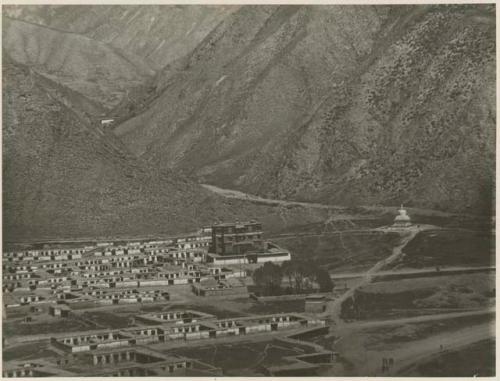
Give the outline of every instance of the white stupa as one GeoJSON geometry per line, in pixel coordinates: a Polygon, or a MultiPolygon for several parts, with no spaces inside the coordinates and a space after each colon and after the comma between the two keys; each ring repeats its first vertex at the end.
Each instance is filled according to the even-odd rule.
{"type": "Polygon", "coordinates": [[[396,216],[394,222],[393,226],[398,228],[407,227],[411,226],[412,225],[410,216],[408,215],[406,210],[404,208],[402,204],[399,210],[399,215],[396,216]]]}

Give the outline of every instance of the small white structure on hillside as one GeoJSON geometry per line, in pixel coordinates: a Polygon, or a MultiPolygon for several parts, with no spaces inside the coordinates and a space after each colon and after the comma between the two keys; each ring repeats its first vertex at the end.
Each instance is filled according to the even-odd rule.
{"type": "Polygon", "coordinates": [[[402,204],[399,210],[399,215],[396,216],[394,222],[393,227],[398,228],[405,228],[411,226],[412,226],[411,219],[407,212],[404,208],[402,204]]]}
{"type": "Polygon", "coordinates": [[[115,122],[115,119],[113,118],[105,118],[100,120],[101,124],[101,127],[106,128],[113,126],[115,122]]]}

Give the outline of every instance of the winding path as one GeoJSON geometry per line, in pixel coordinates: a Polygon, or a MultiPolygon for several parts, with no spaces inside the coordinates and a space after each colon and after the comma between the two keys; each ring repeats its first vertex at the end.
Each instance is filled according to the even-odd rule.
{"type": "Polygon", "coordinates": [[[398,325],[407,324],[428,322],[440,320],[440,321],[444,320],[475,316],[491,315],[495,314],[495,308],[485,308],[487,309],[482,309],[466,311],[449,312],[436,314],[415,316],[396,319],[386,320],[359,321],[350,323],[349,326],[352,329],[362,329],[380,327],[398,325]]]}
{"type": "MultiPolygon", "coordinates": [[[[380,346],[375,346],[369,349],[365,348],[365,341],[355,334],[360,329],[348,324],[342,329],[341,336],[344,340],[337,340],[336,349],[350,362],[354,365],[353,369],[348,371],[342,376],[362,376],[366,377],[379,376],[389,377],[401,374],[407,369],[417,363],[435,358],[441,354],[463,348],[483,340],[495,338],[494,320],[436,334],[409,342],[403,342],[380,346]],[[384,358],[393,359],[394,364],[389,371],[382,372],[381,365],[384,358]]],[[[492,313],[487,310],[483,313],[492,313]]]]}
{"type": "Polygon", "coordinates": [[[403,346],[393,350],[383,351],[378,351],[371,356],[374,362],[370,361],[366,364],[368,368],[360,369],[360,374],[367,375],[383,375],[380,369],[377,369],[377,359],[379,364],[382,358],[392,357],[395,361],[394,367],[387,376],[397,374],[403,369],[422,360],[434,358],[438,354],[447,351],[459,349],[483,340],[490,339],[495,336],[493,325],[486,323],[468,327],[452,332],[447,332],[430,337],[425,339],[412,342],[411,345],[403,346]]]}
{"type": "Polygon", "coordinates": [[[216,186],[207,184],[199,184],[203,187],[224,197],[267,204],[273,205],[284,206],[298,206],[310,208],[328,209],[332,209],[339,210],[347,209],[346,207],[338,206],[327,204],[308,202],[290,201],[278,199],[273,199],[265,198],[235,190],[220,188],[216,186]]]}
{"type": "MultiPolygon", "coordinates": [[[[285,207],[290,206],[295,206],[328,210],[347,211],[352,208],[345,206],[311,202],[292,201],[288,200],[266,198],[236,190],[221,188],[214,185],[206,184],[199,184],[204,188],[223,197],[272,205],[273,206],[281,206],[285,207]]],[[[430,209],[416,208],[408,208],[409,213],[414,213],[416,212],[421,215],[432,216],[447,217],[461,215],[466,216],[464,215],[472,216],[468,214],[459,214],[430,209]]],[[[393,213],[399,208],[397,207],[372,205],[359,205],[358,207],[368,211],[380,213],[390,212],[393,213]]]]}
{"type": "Polygon", "coordinates": [[[385,266],[393,262],[401,256],[403,248],[421,231],[427,229],[425,225],[420,227],[413,227],[404,232],[400,244],[394,247],[392,254],[388,257],[378,262],[366,272],[365,272],[363,276],[340,297],[329,302],[323,317],[327,318],[334,322],[337,325],[342,324],[342,320],[340,318],[342,303],[354,295],[356,290],[370,283],[375,275],[385,266]]]}
{"type": "MultiPolygon", "coordinates": [[[[496,270],[496,266],[457,266],[453,267],[441,268],[437,271],[435,267],[429,268],[423,268],[413,269],[413,268],[397,270],[389,270],[377,272],[372,274],[374,276],[388,276],[392,275],[399,276],[425,275],[429,274],[444,275],[442,274],[448,275],[456,273],[485,272],[496,270]]],[[[330,278],[333,280],[339,280],[357,278],[363,277],[365,273],[343,273],[339,274],[331,274],[330,278]]]]}

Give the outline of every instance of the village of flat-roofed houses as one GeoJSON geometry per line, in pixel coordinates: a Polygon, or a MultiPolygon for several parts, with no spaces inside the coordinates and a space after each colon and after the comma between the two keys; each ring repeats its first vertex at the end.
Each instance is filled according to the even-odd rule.
{"type": "MultiPolygon", "coordinates": [[[[390,223],[369,230],[372,236],[394,237],[394,245],[390,257],[384,257],[366,270],[354,273],[326,273],[329,279],[327,287],[322,287],[312,264],[301,269],[289,251],[276,243],[280,238],[267,239],[262,224],[256,220],[218,223],[181,236],[150,239],[36,243],[23,250],[3,252],[3,269],[4,377],[73,376],[222,376],[242,374],[280,376],[346,374],[346,361],[333,345],[324,345],[333,339],[335,346],[346,333],[366,332],[355,321],[370,318],[364,324],[384,326],[406,321],[410,324],[434,324],[434,319],[479,319],[478,334],[487,336],[492,312],[484,307],[446,310],[445,315],[398,317],[394,320],[370,320],[381,312],[388,299],[371,290],[393,280],[403,287],[411,283],[420,288],[418,279],[464,279],[490,276],[495,266],[443,267],[413,269],[393,267],[406,255],[401,250],[419,234],[431,233],[433,237],[442,229],[437,226],[415,223],[402,204],[390,223]],[[301,291],[296,289],[298,279],[316,282],[301,291]],[[237,351],[250,357],[246,360],[233,357],[237,351]]],[[[392,358],[384,357],[380,375],[390,372],[392,358]]],[[[434,347],[437,339],[432,337],[429,346],[434,347]]],[[[426,307],[417,307],[425,314],[426,307]]]]}
{"type": "Polygon", "coordinates": [[[395,4],[389,5],[305,4],[275,5],[117,4],[103,5],[2,5],[2,162],[2,313],[2,377],[282,377],[494,377],[496,373],[496,218],[495,202],[496,122],[496,4],[395,4]]]}
{"type": "MultiPolygon", "coordinates": [[[[87,375],[91,376],[222,375],[221,370],[211,365],[183,356],[168,354],[168,348],[189,345],[200,340],[211,340],[275,334],[293,341],[290,336],[299,332],[325,329],[325,320],[313,314],[295,313],[276,313],[224,318],[195,309],[197,305],[205,306],[233,298],[249,298],[247,272],[267,262],[281,262],[290,260],[290,253],[262,237],[262,225],[255,221],[226,223],[202,228],[193,234],[165,239],[115,242],[88,242],[83,246],[63,244],[45,244],[39,249],[5,252],[3,258],[3,271],[4,319],[17,319],[24,323],[60,321],[62,327],[70,321],[82,323],[82,331],[54,333],[35,332],[29,335],[4,339],[4,348],[10,344],[45,345],[52,355],[32,363],[18,360],[6,361],[3,373],[5,377],[57,376],[87,375]],[[123,310],[127,311],[127,323],[118,329],[101,328],[99,323],[91,319],[92,313],[112,318],[123,310]],[[176,304],[187,303],[194,308],[174,308],[176,304]]],[[[314,351],[303,356],[293,356],[289,361],[291,369],[314,368],[318,362],[332,363],[336,354],[328,351],[314,351]]],[[[262,369],[267,374],[286,373],[289,366],[282,369],[262,369]]]]}

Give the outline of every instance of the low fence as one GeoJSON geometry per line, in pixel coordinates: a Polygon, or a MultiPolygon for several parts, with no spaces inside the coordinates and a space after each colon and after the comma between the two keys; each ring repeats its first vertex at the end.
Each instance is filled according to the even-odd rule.
{"type": "Polygon", "coordinates": [[[493,267],[479,267],[475,268],[455,269],[450,269],[442,268],[439,270],[420,271],[412,273],[399,273],[379,275],[375,275],[373,278],[373,282],[391,281],[395,280],[406,279],[429,277],[460,275],[477,273],[488,272],[495,272],[497,268],[493,267]]]}
{"type": "Polygon", "coordinates": [[[291,300],[304,299],[311,296],[322,296],[329,297],[333,296],[332,292],[324,292],[322,293],[315,293],[295,294],[291,294],[272,296],[258,296],[253,293],[249,294],[250,298],[251,298],[259,302],[263,302],[284,301],[291,300]]]}

